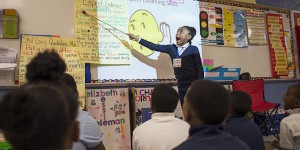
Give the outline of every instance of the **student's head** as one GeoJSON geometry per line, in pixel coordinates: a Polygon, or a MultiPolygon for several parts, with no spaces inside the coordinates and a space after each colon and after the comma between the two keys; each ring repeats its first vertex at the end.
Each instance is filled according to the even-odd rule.
{"type": "MultiPolygon", "coordinates": [[[[69,93],[69,92],[73,93],[69,87],[64,84],[65,83],[61,81],[61,79],[64,74],[66,70],[66,65],[64,61],[57,52],[54,49],[50,50],[46,50],[43,52],[38,53],[29,63],[27,66],[26,78],[28,82],[25,86],[33,84],[44,83],[50,85],[55,86],[60,89],[65,93],[69,93]]],[[[74,96],[69,98],[70,99],[69,103],[71,108],[78,108],[78,101],[74,102],[74,99],[78,100],[74,96]]],[[[71,113],[73,118],[75,119],[77,114],[77,110],[75,111],[71,113]]],[[[75,110],[76,109],[69,109],[71,110],[75,110]]]]}
{"type": "Polygon", "coordinates": [[[178,101],[178,95],[177,91],[167,84],[158,84],[154,89],[152,93],[151,100],[150,105],[151,103],[151,109],[153,113],[158,112],[164,112],[173,113],[177,105],[178,101]]]}
{"type": "MultiPolygon", "coordinates": [[[[26,88],[37,84],[45,84],[51,86],[53,86],[61,91],[65,94],[70,110],[69,108],[70,113],[69,118],[73,123],[72,128],[73,133],[72,137],[76,137],[79,132],[79,123],[80,122],[76,121],[78,110],[78,103],[77,99],[69,87],[62,82],[61,79],[66,70],[66,65],[64,61],[60,56],[55,50],[46,50],[43,52],[41,52],[37,54],[27,66],[26,78],[27,78],[28,83],[23,86],[22,88],[26,88]]],[[[72,144],[71,142],[70,145],[72,144]]]]}
{"type": "Polygon", "coordinates": [[[212,81],[206,80],[197,80],[192,83],[187,92],[185,96],[183,108],[184,119],[191,125],[212,124],[221,124],[225,119],[228,113],[229,107],[229,97],[226,89],[221,85],[212,81]]]}
{"type": "Polygon", "coordinates": [[[176,44],[181,46],[187,43],[190,43],[190,45],[192,40],[196,34],[196,29],[194,27],[184,26],[182,27],[181,27],[177,30],[176,39],[176,44]]]}
{"type": "Polygon", "coordinates": [[[240,73],[239,80],[251,80],[251,76],[249,72],[245,72],[241,74],[240,73]]]}
{"type": "Polygon", "coordinates": [[[285,95],[284,96],[284,107],[286,110],[291,109],[293,109],[300,108],[300,84],[295,84],[297,85],[293,85],[289,87],[285,95]]]}
{"type": "Polygon", "coordinates": [[[14,149],[30,149],[34,150],[43,149],[55,149],[59,150],[67,147],[65,144],[69,138],[71,133],[70,130],[71,123],[69,118],[70,116],[69,110],[70,108],[67,102],[66,97],[63,92],[56,88],[45,84],[41,84],[37,85],[32,85],[9,92],[3,97],[3,100],[0,104],[0,128],[3,132],[5,137],[14,149]]]}
{"type": "Polygon", "coordinates": [[[230,102],[229,107],[229,115],[236,115],[243,116],[247,114],[250,110],[251,109],[252,101],[251,97],[246,93],[242,91],[231,91],[229,95],[230,102]]]}
{"type": "Polygon", "coordinates": [[[61,78],[61,81],[65,83],[72,91],[74,94],[76,98],[77,100],[78,98],[78,92],[76,82],[73,77],[69,74],[68,73],[64,73],[61,78]]]}
{"type": "Polygon", "coordinates": [[[49,49],[42,52],[38,53],[30,62],[26,67],[27,71],[26,74],[26,78],[28,82],[48,81],[55,81],[63,75],[66,70],[66,65],[64,61],[55,50],[49,50],[49,49]]]}

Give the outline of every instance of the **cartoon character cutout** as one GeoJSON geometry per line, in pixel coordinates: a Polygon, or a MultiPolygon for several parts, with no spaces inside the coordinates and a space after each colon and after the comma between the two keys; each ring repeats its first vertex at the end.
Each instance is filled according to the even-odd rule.
{"type": "Polygon", "coordinates": [[[126,103],[124,104],[119,103],[119,101],[116,101],[116,102],[113,107],[110,108],[111,110],[115,112],[115,117],[119,115],[125,114],[125,109],[126,103]]]}
{"type": "MultiPolygon", "coordinates": [[[[157,22],[154,17],[150,12],[146,10],[140,9],[133,13],[129,21],[128,28],[129,33],[136,35],[142,38],[146,39],[151,42],[155,44],[163,40],[163,36],[162,32],[158,29],[158,25],[157,22]]],[[[131,45],[133,49],[137,50],[137,51],[145,56],[148,56],[152,54],[154,52],[153,51],[145,47],[134,41],[131,41],[131,45]]]]}

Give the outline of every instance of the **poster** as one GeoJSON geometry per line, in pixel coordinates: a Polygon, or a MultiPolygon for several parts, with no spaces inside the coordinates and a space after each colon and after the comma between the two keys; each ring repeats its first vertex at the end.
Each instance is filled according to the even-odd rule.
{"type": "Polygon", "coordinates": [[[76,42],[72,39],[63,38],[47,36],[24,35],[22,35],[21,38],[21,50],[20,55],[19,76],[19,80],[20,84],[24,84],[26,81],[25,77],[26,71],[26,67],[27,65],[37,53],[44,51],[46,49],[55,49],[61,56],[64,59],[67,66],[67,70],[66,72],[73,76],[76,82],[79,94],[80,107],[83,108],[85,107],[85,64],[79,61],[79,56],[78,51],[76,48],[76,42]]]}
{"type": "Polygon", "coordinates": [[[292,78],[296,77],[294,76],[295,68],[295,63],[294,56],[291,46],[291,38],[290,33],[289,31],[285,31],[284,33],[285,41],[286,49],[287,59],[288,69],[289,71],[288,76],[292,78]]]}
{"type": "Polygon", "coordinates": [[[202,44],[217,45],[224,45],[223,34],[223,25],[222,12],[222,8],[218,7],[212,7],[204,6],[200,6],[200,12],[199,16],[200,20],[200,30],[201,42],[202,44]]]}
{"type": "Polygon", "coordinates": [[[111,0],[102,1],[92,0],[74,0],[75,26],[75,36],[78,43],[78,47],[82,48],[81,59],[87,63],[108,64],[130,64],[130,51],[123,45],[122,40],[129,41],[128,36],[122,32],[127,32],[128,8],[127,0],[117,0],[119,1],[111,0]],[[83,11],[86,13],[88,14],[84,14],[83,11]]]}
{"type": "Polygon", "coordinates": [[[96,120],[100,128],[103,133],[103,141],[102,141],[104,145],[107,150],[130,150],[131,148],[130,120],[128,89],[126,88],[121,88],[119,89],[87,89],[86,93],[87,99],[87,107],[88,111],[92,117],[96,120]]]}
{"type": "Polygon", "coordinates": [[[232,10],[227,8],[223,8],[223,15],[224,21],[223,19],[224,40],[225,46],[232,47],[247,47],[248,45],[247,35],[246,28],[246,18],[245,11],[243,10],[232,10]]]}
{"type": "MultiPolygon", "coordinates": [[[[151,115],[152,115],[150,103],[152,93],[154,89],[155,88],[135,88],[135,92],[136,116],[136,126],[138,126],[150,119],[151,119],[151,115]]],[[[174,112],[175,116],[178,118],[184,119],[183,118],[183,114],[181,106],[179,101],[178,100],[178,104],[174,112]]],[[[178,91],[177,87],[172,87],[177,91],[178,91]]]]}
{"type": "MultiPolygon", "coordinates": [[[[296,44],[298,45],[297,48],[297,54],[298,60],[300,59],[300,45],[299,47],[300,43],[300,13],[298,13],[294,12],[294,21],[295,25],[296,39],[296,44]]],[[[298,65],[300,65],[300,61],[299,61],[298,61],[298,65]]]]}
{"type": "Polygon", "coordinates": [[[273,77],[287,76],[289,71],[288,70],[287,54],[286,50],[285,37],[284,33],[282,16],[281,14],[277,14],[267,13],[266,16],[267,26],[267,30],[269,43],[270,57],[271,57],[272,73],[273,77]]]}
{"type": "Polygon", "coordinates": [[[248,32],[249,45],[267,45],[266,25],[265,20],[265,13],[261,11],[246,10],[246,20],[247,24],[248,32]]]}

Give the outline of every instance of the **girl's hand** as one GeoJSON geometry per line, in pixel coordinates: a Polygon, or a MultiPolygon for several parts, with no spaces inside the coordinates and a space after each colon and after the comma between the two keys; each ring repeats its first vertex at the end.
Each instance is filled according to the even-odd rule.
{"type": "Polygon", "coordinates": [[[127,35],[128,35],[130,40],[138,41],[139,39],[139,37],[133,34],[127,33],[127,35]]]}

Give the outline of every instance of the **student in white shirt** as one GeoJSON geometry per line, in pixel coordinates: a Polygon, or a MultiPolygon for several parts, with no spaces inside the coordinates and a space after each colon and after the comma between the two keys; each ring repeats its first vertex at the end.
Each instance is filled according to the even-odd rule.
{"type": "Polygon", "coordinates": [[[286,94],[284,96],[284,109],[287,110],[291,109],[290,115],[282,120],[280,124],[280,133],[279,148],[275,141],[275,147],[282,149],[295,150],[300,150],[300,84],[296,84],[289,87],[286,94]]]}
{"type": "Polygon", "coordinates": [[[175,147],[187,139],[188,135],[189,125],[181,119],[175,118],[174,111],[177,105],[178,101],[178,94],[170,85],[166,84],[158,84],[154,89],[152,93],[152,97],[150,102],[152,113],[152,118],[138,127],[133,131],[133,135],[132,139],[133,145],[133,150],[169,150],[175,147]]]}

